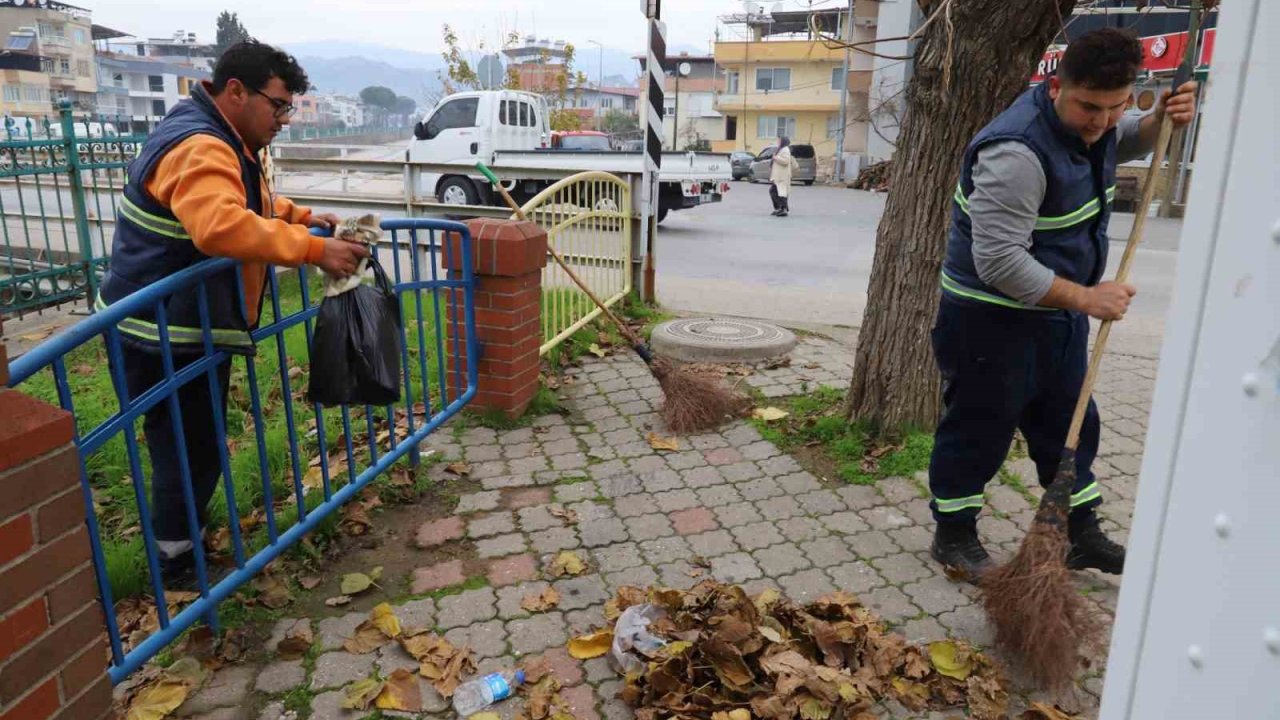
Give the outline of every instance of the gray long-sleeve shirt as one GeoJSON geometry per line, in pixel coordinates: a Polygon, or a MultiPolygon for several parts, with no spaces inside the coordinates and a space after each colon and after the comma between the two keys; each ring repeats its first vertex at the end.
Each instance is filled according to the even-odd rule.
{"type": "MultiPolygon", "coordinates": [[[[972,173],[974,189],[969,198],[969,214],[972,226],[972,251],[977,273],[982,280],[1007,295],[1027,304],[1037,304],[1051,288],[1055,274],[1031,255],[1032,234],[1045,193],[1046,179],[1038,157],[1028,146],[1018,141],[1005,141],[991,144],[979,151],[972,173]]],[[[1138,130],[1141,116],[1124,116],[1118,124],[1117,162],[1126,162],[1143,156],[1151,150],[1142,143],[1138,130]]]]}

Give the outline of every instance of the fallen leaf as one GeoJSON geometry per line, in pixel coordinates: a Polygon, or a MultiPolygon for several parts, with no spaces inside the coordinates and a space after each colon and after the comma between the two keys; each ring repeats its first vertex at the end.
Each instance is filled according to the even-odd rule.
{"type": "Polygon", "coordinates": [[[939,641],[929,644],[929,655],[935,669],[944,676],[963,681],[969,677],[972,671],[972,659],[971,652],[966,648],[962,647],[951,641],[939,641]]]}
{"type": "Polygon", "coordinates": [[[753,411],[753,418],[767,422],[774,422],[788,417],[790,413],[779,408],[775,407],[768,407],[764,408],[758,408],[753,411]]]}
{"type": "Polygon", "coordinates": [[[378,709],[417,713],[422,712],[422,697],[417,678],[406,670],[397,668],[389,677],[375,700],[375,705],[378,709]]]}
{"type": "Polygon", "coordinates": [[[467,720],[501,720],[499,713],[489,712],[472,714],[467,720]]]}
{"type": "Polygon", "coordinates": [[[705,570],[701,568],[693,567],[686,571],[687,575],[692,578],[697,578],[701,577],[705,574],[705,570]]]}
{"type": "Polygon", "coordinates": [[[372,610],[370,618],[371,622],[389,639],[394,639],[400,636],[402,632],[401,623],[391,607],[388,603],[381,603],[372,610]]]}
{"type": "Polygon", "coordinates": [[[1077,716],[1067,713],[1056,706],[1051,706],[1038,702],[1033,702],[1030,708],[1022,713],[1019,720],[1075,720],[1077,716]]]}
{"type": "Polygon", "coordinates": [[[309,622],[304,620],[298,620],[286,632],[285,637],[277,644],[276,651],[282,660],[297,660],[304,656],[311,648],[314,642],[314,636],[309,622]]]}
{"type": "Polygon", "coordinates": [[[289,368],[288,373],[289,379],[294,380],[301,376],[304,372],[300,367],[295,366],[289,368]]]}
{"type": "Polygon", "coordinates": [[[322,468],[318,466],[314,466],[308,468],[303,477],[302,484],[305,491],[323,490],[324,481],[322,468]]]}
{"type": "Polygon", "coordinates": [[[352,573],[343,576],[340,588],[341,592],[345,595],[355,595],[366,591],[375,584],[375,580],[369,575],[362,573],[352,573]]]}
{"type": "Polygon", "coordinates": [[[354,682],[343,689],[345,695],[340,708],[361,711],[367,711],[383,690],[384,682],[376,677],[369,677],[354,682]]]}
{"type": "Polygon", "coordinates": [[[563,520],[570,525],[577,524],[579,520],[578,515],[574,510],[566,508],[557,504],[548,507],[549,513],[554,516],[563,520]]]}
{"type": "Polygon", "coordinates": [[[542,656],[536,660],[528,661],[522,664],[522,669],[524,673],[526,683],[536,683],[540,682],[542,678],[553,672],[549,660],[542,656]]]}
{"type": "Polygon", "coordinates": [[[651,447],[655,450],[660,450],[673,452],[677,452],[681,449],[677,438],[673,438],[663,437],[653,432],[647,434],[647,439],[651,447]]]}
{"type": "Polygon", "coordinates": [[[360,503],[349,503],[343,507],[343,516],[339,526],[347,536],[361,536],[367,533],[372,527],[372,522],[364,505],[360,503]]]}
{"type": "Polygon", "coordinates": [[[293,599],[292,595],[287,585],[271,575],[260,575],[252,582],[253,588],[259,592],[257,599],[262,605],[270,609],[280,609],[290,604],[293,599]]]}
{"type": "Polygon", "coordinates": [[[299,581],[300,586],[306,590],[312,590],[322,584],[322,579],[314,576],[303,576],[299,581]]]}
{"type": "Polygon", "coordinates": [[[603,656],[610,651],[613,641],[614,635],[612,630],[604,630],[574,638],[569,641],[568,649],[571,656],[580,660],[585,660],[603,656]]]}
{"type": "Polygon", "coordinates": [[[324,604],[329,607],[338,607],[350,604],[354,599],[348,595],[340,595],[327,599],[324,604]]]}
{"type": "Polygon", "coordinates": [[[343,646],[348,652],[359,655],[372,653],[387,643],[388,639],[381,629],[371,620],[367,620],[359,625],[352,637],[344,639],[343,646]]]}
{"type": "Polygon", "coordinates": [[[810,697],[801,703],[800,708],[800,716],[806,720],[826,720],[831,716],[833,708],[828,704],[814,697],[810,697]]]}
{"type": "Polygon", "coordinates": [[[587,564],[578,553],[571,551],[562,551],[554,559],[548,571],[552,577],[575,576],[581,575],[587,571],[587,564]]]}
{"type": "Polygon", "coordinates": [[[126,720],[162,720],[186,701],[190,690],[186,683],[173,680],[162,680],[140,691],[134,698],[128,709],[126,720]]]}
{"type": "Polygon", "coordinates": [[[588,349],[589,352],[599,358],[603,358],[607,356],[607,352],[596,343],[592,343],[588,349]]]}
{"type": "Polygon", "coordinates": [[[554,587],[549,587],[539,593],[533,593],[525,596],[521,602],[521,607],[528,612],[546,612],[558,606],[562,598],[559,592],[554,587]]]}
{"type": "Polygon", "coordinates": [[[472,471],[472,466],[463,462],[456,462],[450,464],[445,467],[445,472],[461,477],[466,477],[470,475],[472,471]]]}

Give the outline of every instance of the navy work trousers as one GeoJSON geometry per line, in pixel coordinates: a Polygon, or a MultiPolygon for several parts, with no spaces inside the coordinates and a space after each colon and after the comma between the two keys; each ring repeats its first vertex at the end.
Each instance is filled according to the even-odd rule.
{"type": "MultiPolygon", "coordinates": [[[[182,541],[191,539],[183,485],[178,436],[174,430],[168,399],[153,406],[145,415],[143,427],[152,466],[152,487],[151,514],[155,536],[158,541],[182,541]]],[[[216,489],[221,472],[218,444],[225,441],[225,434],[215,424],[213,399],[207,374],[202,374],[178,389],[177,394],[194,503],[201,529],[207,524],[207,507],[216,489]]],[[[166,379],[161,356],[123,343],[124,372],[130,397],[135,399],[166,379]]],[[[225,423],[229,384],[230,362],[226,361],[216,368],[219,407],[225,423]]],[[[174,354],[175,372],[202,356],[174,354]]]]}
{"type": "MultiPolygon", "coordinates": [[[[942,375],[945,410],[935,438],[929,473],[933,515],[937,521],[974,522],[983,504],[984,485],[996,475],[1007,456],[1015,431],[1021,429],[1042,486],[1048,486],[1056,473],[1070,422],[1088,366],[1088,317],[1075,312],[1016,309],[943,295],[932,339],[935,356],[942,375]]],[[[1091,467],[1098,448],[1100,423],[1096,407],[1091,399],[1076,454],[1077,476],[1071,499],[1072,514],[1090,511],[1102,501],[1091,467]]]]}

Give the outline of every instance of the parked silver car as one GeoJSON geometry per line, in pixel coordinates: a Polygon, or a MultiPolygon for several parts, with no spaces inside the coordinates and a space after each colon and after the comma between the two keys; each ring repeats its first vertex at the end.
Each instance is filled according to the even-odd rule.
{"type": "MultiPolygon", "coordinates": [[[[798,169],[793,171],[792,178],[793,183],[800,182],[807,186],[813,185],[816,179],[817,169],[816,156],[813,146],[805,144],[790,144],[793,158],[797,161],[798,169]]],[[[777,145],[765,148],[751,164],[751,182],[770,182],[771,161],[774,154],[777,150],[777,145]]]]}

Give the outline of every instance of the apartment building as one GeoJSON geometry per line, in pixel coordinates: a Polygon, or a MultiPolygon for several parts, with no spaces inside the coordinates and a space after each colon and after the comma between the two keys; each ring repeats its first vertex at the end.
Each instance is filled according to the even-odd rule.
{"type": "MultiPolygon", "coordinates": [[[[717,105],[717,95],[724,91],[724,75],[719,73],[715,56],[698,56],[683,53],[678,55],[671,55],[666,58],[664,93],[664,148],[671,150],[683,150],[687,148],[709,148],[726,139],[724,118],[717,105]]],[[[642,79],[647,77],[646,56],[637,56],[642,79]]],[[[647,88],[647,80],[643,80],[640,87],[647,88]]]]}
{"type": "Polygon", "coordinates": [[[44,117],[53,115],[57,102],[67,99],[78,109],[92,110],[97,89],[90,10],[48,0],[37,5],[23,0],[0,0],[0,37],[4,43],[5,60],[0,60],[0,111],[9,116],[44,117]]]}

